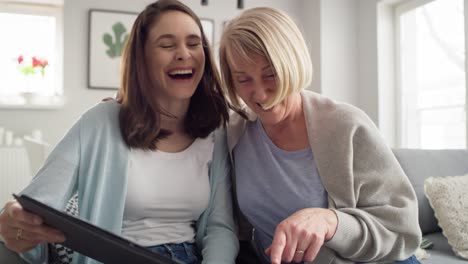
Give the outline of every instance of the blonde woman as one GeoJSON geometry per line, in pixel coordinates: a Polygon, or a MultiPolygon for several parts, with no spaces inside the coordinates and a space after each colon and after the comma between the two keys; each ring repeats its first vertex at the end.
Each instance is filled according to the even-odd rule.
{"type": "Polygon", "coordinates": [[[292,19],[282,12],[271,8],[256,8],[245,11],[227,25],[220,43],[220,66],[230,100],[237,107],[244,111],[244,116],[233,116],[228,128],[228,145],[234,166],[234,184],[237,203],[240,210],[241,252],[237,263],[247,263],[242,246],[251,245],[258,258],[251,263],[309,262],[322,263],[389,262],[402,260],[406,263],[419,263],[412,255],[421,242],[421,233],[418,225],[416,197],[410,183],[375,126],[364,112],[354,107],[303,89],[310,84],[312,76],[312,65],[305,41],[292,19]]]}

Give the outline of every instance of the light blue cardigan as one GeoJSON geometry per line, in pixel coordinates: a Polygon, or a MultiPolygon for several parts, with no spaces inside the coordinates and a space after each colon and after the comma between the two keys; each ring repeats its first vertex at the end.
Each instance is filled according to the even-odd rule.
{"type": "MultiPolygon", "coordinates": [[[[62,210],[72,195],[77,191],[79,195],[79,217],[116,234],[121,234],[123,214],[127,187],[127,169],[129,149],[121,138],[118,118],[120,106],[114,101],[100,103],[82,115],[52,152],[29,186],[20,193],[29,195],[55,208],[62,210]]],[[[225,132],[218,129],[216,133],[216,140],[209,172],[211,191],[209,205],[197,223],[196,243],[202,251],[203,263],[223,264],[234,263],[238,250],[237,232],[232,214],[230,170],[225,132]]],[[[22,258],[32,264],[47,263],[48,255],[45,243],[35,248],[22,254],[22,258]]],[[[89,264],[100,263],[75,253],[72,263],[79,264],[84,263],[89,264]]]]}

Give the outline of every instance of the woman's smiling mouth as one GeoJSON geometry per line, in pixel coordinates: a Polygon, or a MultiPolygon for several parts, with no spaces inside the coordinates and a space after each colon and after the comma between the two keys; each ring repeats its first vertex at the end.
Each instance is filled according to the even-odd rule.
{"type": "Polygon", "coordinates": [[[175,69],[177,70],[172,70],[168,72],[168,76],[172,79],[179,80],[186,80],[191,79],[194,75],[194,69],[175,69]]]}

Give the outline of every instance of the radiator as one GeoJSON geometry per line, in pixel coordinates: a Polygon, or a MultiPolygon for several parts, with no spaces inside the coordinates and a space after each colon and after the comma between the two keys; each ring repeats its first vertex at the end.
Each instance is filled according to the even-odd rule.
{"type": "Polygon", "coordinates": [[[12,193],[16,193],[22,190],[31,180],[32,176],[30,171],[30,165],[29,161],[28,154],[25,147],[0,147],[0,208],[2,208],[6,202],[12,199],[12,193]]]}

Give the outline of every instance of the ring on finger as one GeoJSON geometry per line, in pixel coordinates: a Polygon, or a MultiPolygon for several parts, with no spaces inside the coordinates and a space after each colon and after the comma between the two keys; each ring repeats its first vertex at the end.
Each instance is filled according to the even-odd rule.
{"type": "Polygon", "coordinates": [[[297,250],[296,249],[295,254],[300,255],[302,255],[306,252],[302,250],[297,250]]]}
{"type": "Polygon", "coordinates": [[[22,228],[18,228],[17,230],[15,239],[17,240],[21,240],[23,239],[22,234],[23,236],[23,230],[22,228]]]}

